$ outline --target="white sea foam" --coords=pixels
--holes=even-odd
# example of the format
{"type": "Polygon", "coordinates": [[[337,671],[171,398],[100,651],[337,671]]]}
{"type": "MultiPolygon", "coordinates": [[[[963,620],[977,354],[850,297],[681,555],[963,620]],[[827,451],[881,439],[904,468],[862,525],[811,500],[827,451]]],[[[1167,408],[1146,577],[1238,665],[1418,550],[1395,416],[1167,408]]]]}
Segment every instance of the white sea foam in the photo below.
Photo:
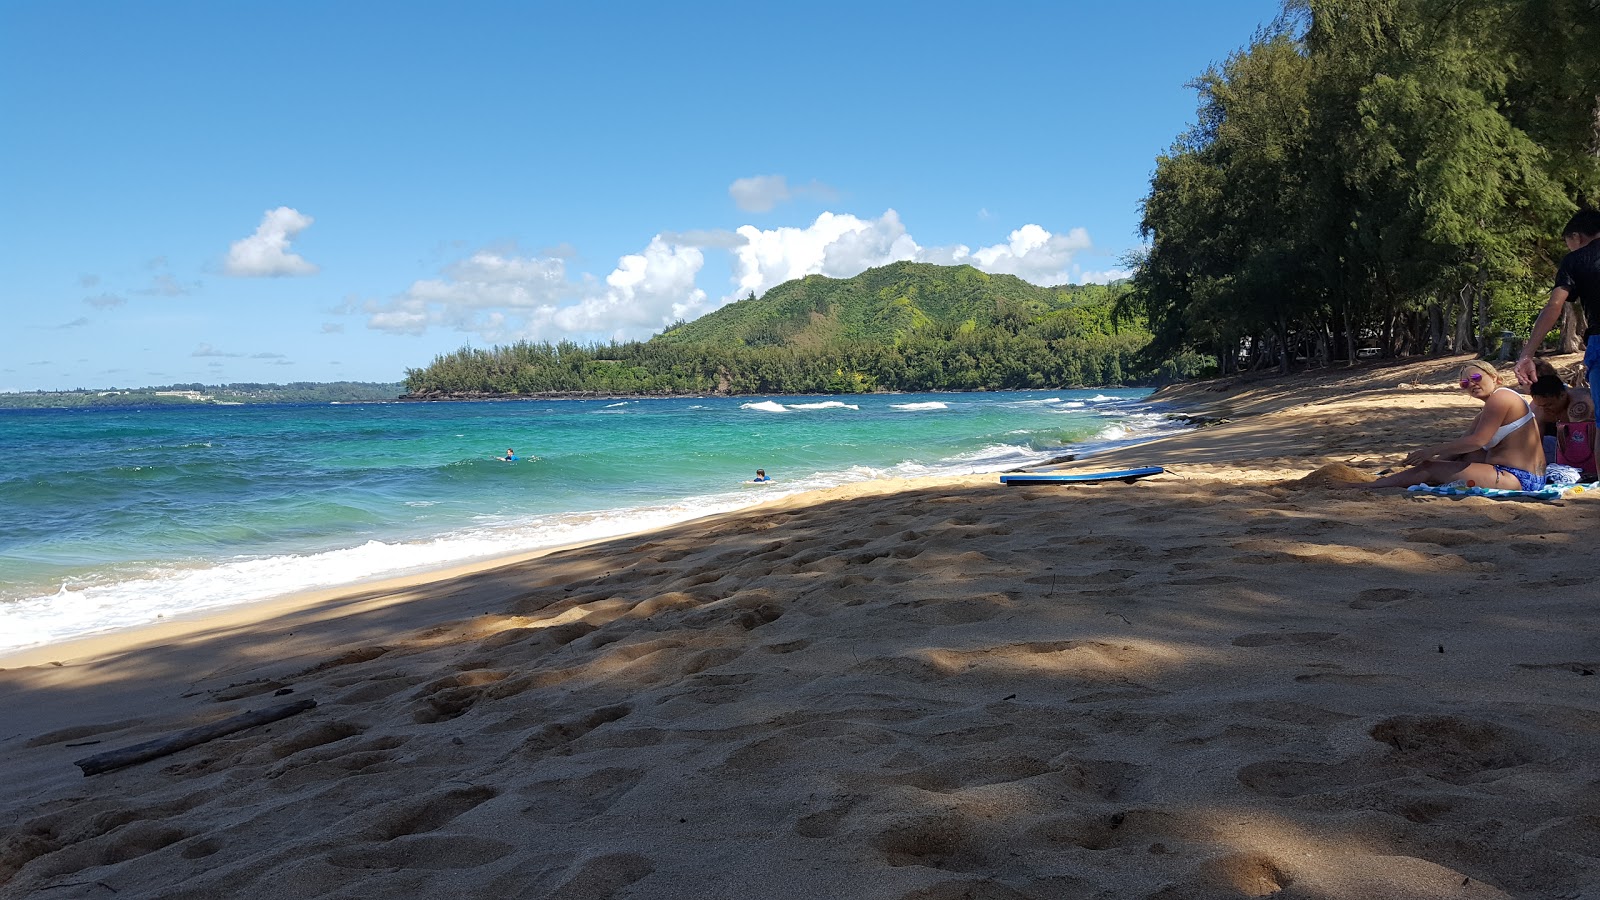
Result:
{"type": "Polygon", "coordinates": [[[947,403],[936,401],[930,401],[928,402],[919,402],[899,404],[891,404],[890,408],[905,411],[927,411],[948,409],[949,407],[947,403]]]}
{"type": "Polygon", "coordinates": [[[773,401],[743,402],[740,407],[742,409],[765,412],[780,413],[785,413],[789,411],[783,404],[773,401]]]}
{"type": "Polygon", "coordinates": [[[623,401],[615,403],[609,404],[604,408],[608,409],[628,406],[631,401],[623,401]]]}
{"type": "Polygon", "coordinates": [[[175,565],[152,569],[142,576],[117,581],[64,583],[58,592],[0,604],[0,652],[73,638],[318,589],[354,584],[383,577],[418,573],[468,562],[663,527],[697,517],[731,510],[772,498],[772,494],[731,493],[723,496],[623,510],[570,513],[511,523],[485,516],[480,526],[420,541],[400,542],[369,541],[357,547],[315,553],[236,558],[211,565],[175,565]]]}
{"type": "Polygon", "coordinates": [[[840,401],[822,401],[822,402],[799,404],[789,404],[787,409],[796,410],[848,409],[853,410],[859,410],[859,405],[848,404],[840,401]]]}

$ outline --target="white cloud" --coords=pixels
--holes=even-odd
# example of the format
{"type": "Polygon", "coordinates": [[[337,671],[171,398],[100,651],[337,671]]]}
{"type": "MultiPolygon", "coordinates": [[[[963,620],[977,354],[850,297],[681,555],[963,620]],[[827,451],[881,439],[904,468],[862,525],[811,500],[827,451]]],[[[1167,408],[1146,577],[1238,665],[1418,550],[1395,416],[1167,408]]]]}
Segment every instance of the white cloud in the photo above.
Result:
{"type": "Polygon", "coordinates": [[[838,198],[838,192],[830,186],[814,180],[808,184],[791,188],[783,175],[763,175],[736,179],[729,187],[729,193],[739,209],[749,212],[768,212],[780,204],[801,197],[812,197],[826,201],[832,201],[838,198]]]}
{"type": "Polygon", "coordinates": [[[623,340],[646,337],[678,319],[692,319],[706,311],[706,294],[694,284],[704,264],[704,254],[696,247],[675,243],[658,234],[641,252],[624,256],[603,282],[586,275],[576,282],[568,279],[563,258],[525,257],[481,251],[446,268],[444,277],[415,282],[405,293],[386,303],[364,303],[368,328],[394,333],[421,334],[434,326],[475,333],[488,340],[623,340]]]}
{"type": "Polygon", "coordinates": [[[113,308],[124,305],[127,301],[123,297],[108,293],[97,295],[97,296],[84,298],[84,302],[89,305],[96,308],[103,309],[113,308]]]}
{"type": "Polygon", "coordinates": [[[1106,284],[1115,281],[1131,278],[1133,274],[1131,270],[1117,268],[1100,271],[1082,271],[1075,280],[1079,283],[1086,284],[1106,284]]]}
{"type": "Polygon", "coordinates": [[[224,262],[224,270],[227,274],[242,277],[266,277],[312,275],[319,271],[317,266],[289,251],[290,240],[313,223],[314,219],[288,207],[280,207],[266,212],[254,234],[249,237],[233,242],[224,262]]]}
{"type": "Polygon", "coordinates": [[[1076,228],[1063,235],[1052,233],[1035,224],[1028,224],[1010,233],[1008,243],[982,248],[972,254],[975,266],[987,272],[1012,274],[1032,283],[1046,286],[1070,283],[1072,262],[1074,254],[1093,246],[1084,228],[1076,228]]]}
{"type": "Polygon", "coordinates": [[[1071,282],[1073,256],[1092,245],[1085,229],[1076,228],[1064,235],[1053,234],[1034,223],[1011,232],[1008,242],[972,251],[968,246],[921,247],[907,231],[895,210],[889,209],[878,220],[863,220],[848,214],[822,213],[810,227],[762,230],[748,224],[737,230],[746,243],[735,250],[734,294],[726,299],[737,299],[753,291],[758,295],[782,282],[815,273],[842,278],[897,261],[914,261],[947,265],[968,264],[987,272],[1013,274],[1037,285],[1050,286],[1071,282]]]}
{"type": "Polygon", "coordinates": [[[824,274],[836,277],[850,277],[868,268],[896,261],[918,259],[923,249],[907,234],[896,212],[892,209],[876,220],[862,220],[852,215],[824,212],[807,228],[782,227],[764,231],[748,224],[736,230],[745,240],[744,245],[735,249],[734,300],[752,291],[759,295],[779,283],[811,274],[824,274]]]}

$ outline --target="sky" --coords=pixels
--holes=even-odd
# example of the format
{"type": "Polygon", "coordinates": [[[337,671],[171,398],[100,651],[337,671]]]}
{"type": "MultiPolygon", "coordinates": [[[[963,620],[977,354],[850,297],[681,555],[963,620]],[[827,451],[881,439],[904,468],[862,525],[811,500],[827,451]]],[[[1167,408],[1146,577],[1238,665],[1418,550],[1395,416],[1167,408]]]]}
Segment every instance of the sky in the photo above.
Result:
{"type": "Polygon", "coordinates": [[[1107,281],[1125,275],[1155,160],[1196,118],[1192,79],[1243,46],[1279,13],[1278,0],[951,3],[812,0],[802,3],[227,2],[0,0],[0,391],[293,381],[393,381],[464,345],[640,339],[806,273],[845,277],[898,260],[964,264],[1046,285],[1107,281]]]}

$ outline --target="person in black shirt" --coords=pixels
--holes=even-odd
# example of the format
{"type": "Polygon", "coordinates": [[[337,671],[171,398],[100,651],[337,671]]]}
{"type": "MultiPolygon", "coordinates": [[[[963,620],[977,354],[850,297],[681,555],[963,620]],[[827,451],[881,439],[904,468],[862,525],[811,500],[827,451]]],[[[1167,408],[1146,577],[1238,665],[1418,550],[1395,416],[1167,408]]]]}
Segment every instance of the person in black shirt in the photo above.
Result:
{"type": "Polygon", "coordinates": [[[1533,355],[1548,332],[1559,320],[1565,303],[1576,301],[1581,303],[1588,320],[1588,328],[1585,333],[1585,362],[1593,408],[1600,408],[1600,338],[1600,239],[1600,211],[1585,209],[1571,219],[1562,234],[1569,250],[1561,262],[1549,300],[1534,322],[1529,339],[1518,358],[1514,369],[1520,382],[1530,384],[1536,379],[1533,355]]]}

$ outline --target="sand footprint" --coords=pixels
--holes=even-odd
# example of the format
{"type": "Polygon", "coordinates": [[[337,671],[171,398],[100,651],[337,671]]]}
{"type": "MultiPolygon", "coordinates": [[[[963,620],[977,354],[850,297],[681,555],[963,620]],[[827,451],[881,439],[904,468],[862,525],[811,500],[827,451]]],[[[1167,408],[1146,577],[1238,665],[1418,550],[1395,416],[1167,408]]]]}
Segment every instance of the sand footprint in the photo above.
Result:
{"type": "Polygon", "coordinates": [[[919,814],[905,818],[870,837],[867,843],[882,854],[887,864],[893,867],[921,866],[952,871],[970,872],[986,868],[989,860],[975,839],[973,825],[966,816],[954,811],[919,814]]]}
{"type": "Polygon", "coordinates": [[[653,864],[644,856],[631,853],[615,853],[593,857],[583,861],[574,873],[548,894],[544,896],[546,900],[609,900],[620,895],[624,889],[650,875],[654,870],[653,864]]]}
{"type": "Polygon", "coordinates": [[[1414,590],[1394,587],[1381,587],[1362,590],[1348,606],[1353,609],[1363,610],[1378,608],[1417,596],[1418,592],[1414,590]]]}
{"type": "Polygon", "coordinates": [[[1244,647],[1260,647],[1290,645],[1306,645],[1322,643],[1337,637],[1338,632],[1270,632],[1245,634],[1235,638],[1231,643],[1235,646],[1244,647]]]}

